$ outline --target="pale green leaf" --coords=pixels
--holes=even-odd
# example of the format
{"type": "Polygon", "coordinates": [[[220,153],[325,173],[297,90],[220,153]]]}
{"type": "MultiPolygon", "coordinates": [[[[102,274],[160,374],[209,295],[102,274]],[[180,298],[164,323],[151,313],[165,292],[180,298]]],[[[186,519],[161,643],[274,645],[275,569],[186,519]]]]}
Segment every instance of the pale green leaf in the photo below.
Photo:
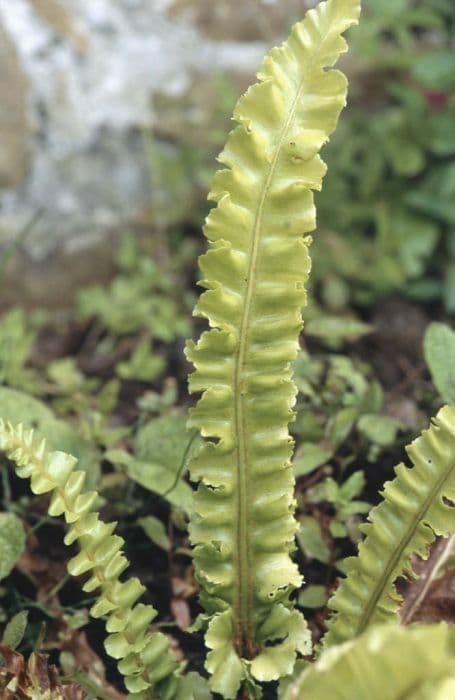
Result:
{"type": "Polygon", "coordinates": [[[422,55],[416,58],[412,65],[412,69],[413,77],[425,87],[435,90],[451,90],[455,88],[455,55],[453,51],[447,48],[424,52],[422,55]]]}
{"type": "Polygon", "coordinates": [[[320,318],[309,320],[305,326],[305,333],[329,341],[333,340],[337,341],[357,338],[372,332],[373,328],[371,325],[355,319],[325,316],[320,318]]]}
{"type": "Polygon", "coordinates": [[[300,528],[297,534],[297,541],[307,557],[316,559],[326,564],[330,559],[330,550],[325,541],[318,521],[313,516],[302,516],[300,519],[300,528]]]}
{"type": "Polygon", "coordinates": [[[317,444],[307,442],[309,443],[303,443],[296,454],[293,462],[294,472],[296,477],[300,477],[309,473],[329,460],[333,454],[332,450],[324,448],[317,444]]]}
{"type": "Polygon", "coordinates": [[[436,536],[447,536],[455,532],[455,459],[455,408],[445,407],[440,410],[430,427],[406,449],[413,465],[409,468],[401,463],[395,470],[396,475],[393,480],[386,483],[383,494],[384,500],[371,510],[368,523],[361,527],[367,538],[359,544],[359,556],[347,558],[344,565],[347,575],[329,602],[329,607],[336,612],[330,620],[324,642],[326,646],[337,644],[358,635],[371,625],[398,620],[398,609],[402,600],[396,589],[395,583],[398,577],[407,574],[412,575],[412,557],[416,554],[424,558],[436,536]]]}
{"type": "Polygon", "coordinates": [[[298,602],[301,607],[308,608],[321,608],[326,604],[328,596],[327,591],[325,586],[317,584],[311,584],[313,585],[308,585],[299,593],[298,602]]]}
{"type": "Polygon", "coordinates": [[[12,513],[0,513],[0,580],[6,578],[10,573],[24,550],[26,537],[24,528],[20,519],[12,513]]]}
{"type": "Polygon", "coordinates": [[[146,462],[136,459],[131,455],[126,452],[119,450],[110,450],[105,454],[106,458],[113,463],[124,467],[129,477],[138,483],[143,487],[164,497],[171,503],[176,506],[181,508],[187,512],[191,512],[192,502],[192,490],[190,486],[180,478],[176,479],[177,474],[178,464],[173,466],[173,471],[166,465],[152,462],[146,462]]]}
{"type": "Polygon", "coordinates": [[[179,679],[178,691],[177,689],[175,700],[213,700],[213,696],[211,693],[207,680],[199,674],[195,672],[190,672],[179,679]]]}
{"type": "Polygon", "coordinates": [[[28,611],[24,610],[16,614],[8,623],[3,633],[2,644],[6,645],[13,649],[16,649],[22,641],[27,625],[28,617],[28,611]]]}
{"type": "Polygon", "coordinates": [[[170,551],[171,543],[165,527],[162,521],[153,516],[147,516],[138,520],[138,523],[152,542],[166,551],[170,551]]]}
{"type": "Polygon", "coordinates": [[[158,463],[168,468],[170,472],[175,472],[181,465],[181,461],[185,458],[183,473],[185,472],[186,464],[197,449],[198,441],[192,442],[190,453],[184,455],[193,434],[186,429],[186,415],[175,413],[152,419],[139,429],[134,441],[135,453],[138,460],[158,463]]]}
{"type": "Polygon", "coordinates": [[[445,324],[433,321],[427,329],[424,340],[424,355],[434,383],[444,401],[450,405],[455,405],[455,333],[450,327],[445,324]]]}
{"type": "Polygon", "coordinates": [[[342,484],[339,489],[339,495],[341,501],[350,501],[361,493],[365,485],[366,479],[365,475],[363,471],[359,470],[350,475],[342,484]]]}
{"type": "Polygon", "coordinates": [[[401,426],[401,422],[392,417],[375,414],[364,414],[359,419],[357,423],[357,428],[361,434],[373,443],[382,447],[386,447],[394,443],[398,432],[401,426]]]}
{"type": "Polygon", "coordinates": [[[305,670],[291,682],[287,682],[279,700],[377,700],[400,700],[406,698],[414,700],[450,700],[455,689],[455,661],[451,647],[453,643],[453,632],[444,624],[404,627],[392,625],[374,626],[356,639],[326,650],[317,662],[306,666],[305,670]]]}

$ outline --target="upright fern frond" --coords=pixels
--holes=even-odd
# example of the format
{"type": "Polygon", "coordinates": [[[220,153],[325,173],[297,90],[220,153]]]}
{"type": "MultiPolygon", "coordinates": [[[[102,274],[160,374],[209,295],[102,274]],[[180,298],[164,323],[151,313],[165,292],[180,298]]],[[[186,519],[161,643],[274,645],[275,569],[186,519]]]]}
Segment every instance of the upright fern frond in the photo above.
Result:
{"type": "Polygon", "coordinates": [[[446,536],[455,532],[455,409],[447,406],[440,410],[431,426],[406,449],[413,464],[412,469],[400,464],[396,469],[396,477],[385,485],[382,502],[372,510],[369,516],[370,522],[362,527],[367,537],[359,546],[358,556],[347,559],[347,575],[329,602],[329,607],[336,612],[329,623],[329,629],[324,638],[324,646],[341,643],[361,633],[370,625],[398,620],[397,612],[402,601],[393,583],[404,573],[412,576],[411,559],[413,553],[426,558],[429,546],[437,536],[446,536]]]}
{"type": "Polygon", "coordinates": [[[106,617],[106,628],[109,633],[105,643],[106,652],[119,661],[119,670],[125,677],[125,683],[133,699],[142,700],[156,698],[167,700],[174,699],[179,680],[175,672],[179,664],[170,652],[168,639],[162,633],[152,633],[147,629],[157,613],[153,607],[136,602],[145,589],[136,577],[120,582],[120,577],[129,564],[121,549],[125,541],[113,533],[116,523],[104,523],[93,509],[98,493],[83,491],[85,472],[75,470],[76,459],[66,453],[47,451],[45,441],[37,441],[32,430],[25,430],[22,425],[14,427],[0,420],[0,448],[15,465],[18,477],[30,479],[32,492],[36,494],[52,493],[49,511],[50,516],[63,515],[70,527],[65,537],[65,544],[79,543],[80,552],[68,562],[68,572],[76,577],[90,571],[90,577],[82,588],[87,592],[100,591],[96,602],[89,612],[94,618],[106,617]]]}
{"type": "Polygon", "coordinates": [[[206,668],[213,674],[212,687],[232,699],[243,679],[271,680],[291,672],[297,651],[308,653],[310,642],[304,619],[290,607],[289,594],[302,580],[289,555],[293,547],[295,530],[292,468],[290,462],[293,444],[288,432],[296,391],[289,365],[296,355],[310,261],[306,234],[316,228],[312,190],[319,190],[326,168],[318,153],[335,128],[340,111],[346,102],[347,80],[341,72],[328,70],[347,47],[341,34],[358,21],[360,0],[328,0],[306,14],[304,20],[295,25],[288,41],[268,54],[259,73],[259,81],[238,102],[233,116],[237,124],[218,160],[227,167],[216,174],[209,198],[218,203],[207,218],[204,232],[209,242],[209,251],[199,259],[206,291],[200,298],[194,313],[207,319],[212,329],[203,333],[196,346],[189,342],[186,355],[196,368],[190,379],[190,391],[204,393],[191,413],[190,424],[210,439],[190,466],[192,478],[199,483],[191,526],[197,575],[204,589],[201,600],[212,617],[206,639],[210,649],[206,668]]]}

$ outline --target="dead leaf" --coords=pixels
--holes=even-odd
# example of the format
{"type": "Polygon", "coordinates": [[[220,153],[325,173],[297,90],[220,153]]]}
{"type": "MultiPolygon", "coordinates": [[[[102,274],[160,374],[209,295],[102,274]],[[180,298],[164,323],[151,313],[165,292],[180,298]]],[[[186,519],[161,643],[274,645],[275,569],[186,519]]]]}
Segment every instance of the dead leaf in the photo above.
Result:
{"type": "Polygon", "coordinates": [[[418,578],[400,585],[400,591],[403,595],[404,601],[400,611],[400,617],[402,624],[409,624],[413,622],[435,622],[444,620],[455,624],[455,567],[454,563],[455,549],[455,534],[448,538],[438,538],[432,546],[427,561],[415,556],[412,567],[418,578]]]}
{"type": "Polygon", "coordinates": [[[87,696],[84,690],[76,683],[63,681],[56,667],[48,664],[48,659],[47,655],[37,652],[31,654],[26,664],[23,655],[0,643],[0,653],[4,661],[4,665],[0,667],[0,696],[2,700],[28,700],[38,692],[40,697],[50,700],[86,700],[87,696]]]}

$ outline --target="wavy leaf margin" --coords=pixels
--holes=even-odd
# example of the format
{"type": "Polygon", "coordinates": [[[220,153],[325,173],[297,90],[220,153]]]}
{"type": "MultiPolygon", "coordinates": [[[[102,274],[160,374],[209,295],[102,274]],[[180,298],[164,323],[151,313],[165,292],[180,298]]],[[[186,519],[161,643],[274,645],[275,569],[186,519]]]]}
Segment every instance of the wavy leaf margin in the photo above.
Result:
{"type": "Polygon", "coordinates": [[[208,320],[211,330],[204,332],[196,345],[189,341],[186,352],[196,371],[190,376],[190,391],[203,393],[192,413],[188,427],[197,427],[208,441],[190,465],[191,478],[199,483],[190,530],[193,545],[197,576],[203,587],[201,599],[211,618],[206,640],[210,650],[206,666],[212,674],[212,688],[232,699],[244,679],[272,680],[291,672],[297,652],[308,654],[311,641],[302,614],[290,610],[289,593],[302,582],[296,566],[290,559],[296,528],[294,517],[293,474],[290,461],[293,445],[288,429],[296,394],[290,363],[296,356],[305,300],[305,285],[310,267],[308,233],[316,227],[312,189],[319,191],[326,168],[318,153],[335,128],[341,110],[346,102],[347,81],[343,73],[330,69],[347,46],[342,34],[359,19],[360,0],[327,0],[308,12],[303,20],[295,25],[288,40],[265,57],[257,82],[240,99],[234,111],[235,128],[218,160],[226,167],[215,175],[209,198],[218,204],[208,215],[204,231],[210,250],[200,258],[204,291],[194,313],[208,320]]]}
{"type": "Polygon", "coordinates": [[[369,513],[369,522],[362,527],[366,537],[359,545],[358,555],[346,560],[346,575],[327,605],[335,612],[328,624],[328,630],[323,640],[323,647],[338,644],[358,635],[372,624],[398,621],[398,612],[402,599],[395,588],[395,581],[402,575],[414,576],[410,558],[415,554],[426,559],[429,548],[436,536],[448,536],[455,533],[455,407],[444,406],[438,413],[429,428],[406,448],[413,466],[409,468],[402,463],[396,467],[394,479],[386,483],[382,495],[384,500],[369,513]]]}
{"type": "Polygon", "coordinates": [[[455,639],[454,631],[444,623],[400,627],[386,624],[373,626],[355,639],[325,650],[317,662],[309,666],[295,679],[284,681],[280,700],[369,700],[397,700],[405,698],[416,700],[447,700],[455,696],[455,659],[452,652],[455,639]]]}
{"type": "Polygon", "coordinates": [[[85,472],[74,469],[78,461],[68,453],[47,450],[45,441],[36,438],[33,430],[26,430],[22,424],[15,427],[0,420],[0,450],[14,463],[17,476],[30,479],[32,492],[37,495],[52,492],[48,513],[53,517],[63,515],[70,527],[64,539],[66,546],[78,542],[81,551],[68,562],[68,572],[77,577],[90,571],[90,577],[83,586],[84,592],[100,591],[89,613],[95,618],[106,618],[107,637],[105,643],[106,652],[118,661],[118,667],[123,676],[131,698],[135,700],[149,700],[156,698],[171,700],[177,696],[180,683],[177,660],[170,651],[168,638],[160,632],[150,632],[149,626],[158,613],[152,606],[136,602],[146,589],[135,577],[120,582],[120,577],[129,564],[122,550],[124,540],[113,533],[117,523],[104,523],[94,509],[98,496],[97,491],[84,491],[85,472]]]}

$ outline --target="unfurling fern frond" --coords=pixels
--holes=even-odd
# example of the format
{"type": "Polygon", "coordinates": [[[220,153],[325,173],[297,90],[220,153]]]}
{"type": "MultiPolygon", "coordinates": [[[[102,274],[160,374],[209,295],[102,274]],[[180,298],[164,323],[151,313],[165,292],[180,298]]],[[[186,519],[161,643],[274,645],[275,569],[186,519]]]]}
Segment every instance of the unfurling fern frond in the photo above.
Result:
{"type": "Polygon", "coordinates": [[[210,650],[206,667],[213,674],[212,687],[232,699],[243,679],[271,680],[291,672],[297,651],[308,653],[310,641],[303,617],[291,608],[288,595],[302,580],[290,558],[296,527],[293,515],[293,476],[290,460],[293,444],[288,432],[296,391],[289,365],[296,355],[310,261],[306,234],[316,228],[312,190],[319,190],[326,168],[318,153],[333,131],[346,100],[347,80],[341,72],[329,69],[347,47],[342,34],[359,19],[360,0],[327,0],[308,12],[304,20],[295,25],[288,41],[268,54],[259,73],[260,82],[249,89],[234,110],[235,127],[219,160],[227,167],[216,174],[209,197],[218,204],[208,217],[204,231],[211,249],[199,259],[206,291],[197,303],[196,314],[207,319],[212,329],[203,333],[197,344],[189,343],[186,354],[196,369],[190,379],[190,391],[203,393],[189,420],[209,440],[190,466],[192,478],[199,483],[191,526],[197,575],[203,587],[202,602],[212,617],[206,639],[210,650]]]}
{"type": "Polygon", "coordinates": [[[280,700],[367,700],[448,700],[455,697],[455,659],[453,653],[455,634],[453,628],[440,624],[405,627],[386,625],[374,626],[356,639],[326,650],[315,664],[309,665],[298,678],[287,683],[287,687],[280,695],[280,700]]]}
{"type": "Polygon", "coordinates": [[[89,612],[94,618],[106,617],[106,628],[109,634],[105,642],[106,652],[119,661],[119,670],[125,677],[125,683],[133,698],[140,700],[155,698],[169,700],[175,697],[178,683],[177,662],[170,652],[168,639],[162,633],[151,633],[148,627],[157,614],[153,607],[136,602],[145,590],[136,577],[120,582],[120,577],[129,564],[122,550],[124,540],[113,533],[116,523],[104,523],[93,509],[98,494],[94,491],[83,492],[85,473],[75,469],[77,459],[63,452],[51,452],[46,449],[45,441],[37,441],[32,430],[25,430],[22,425],[14,427],[0,420],[0,449],[16,466],[16,474],[22,478],[30,478],[33,494],[52,493],[49,511],[50,516],[63,515],[70,526],[65,538],[65,544],[79,543],[80,552],[68,562],[68,573],[76,576],[90,572],[90,577],[82,588],[87,592],[99,591],[98,599],[89,612]]]}
{"type": "Polygon", "coordinates": [[[410,469],[401,463],[396,469],[396,477],[385,485],[383,493],[384,500],[370,512],[368,523],[362,527],[367,537],[360,543],[358,556],[346,559],[347,575],[329,602],[329,607],[335,612],[328,625],[329,629],[324,639],[324,646],[341,643],[361,633],[370,625],[391,621],[398,621],[397,612],[402,601],[393,583],[402,575],[412,575],[411,558],[413,553],[426,558],[429,546],[437,535],[446,536],[455,532],[455,409],[447,406],[440,410],[431,426],[406,449],[413,465],[410,469]]]}

